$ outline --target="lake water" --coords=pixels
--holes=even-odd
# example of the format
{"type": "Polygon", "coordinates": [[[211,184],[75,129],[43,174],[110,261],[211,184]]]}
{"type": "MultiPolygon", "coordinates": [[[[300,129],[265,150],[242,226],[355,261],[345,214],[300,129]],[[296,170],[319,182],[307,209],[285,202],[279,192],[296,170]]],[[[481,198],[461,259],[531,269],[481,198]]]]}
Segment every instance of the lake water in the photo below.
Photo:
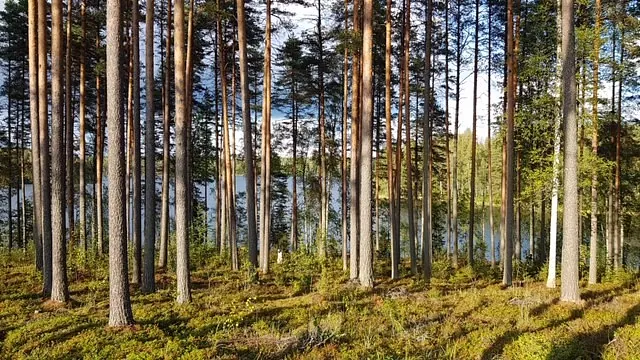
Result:
{"type": "MultiPolygon", "coordinates": [[[[207,204],[207,229],[208,239],[212,242],[215,236],[216,216],[216,182],[208,182],[206,186],[207,204]]],[[[330,204],[330,209],[338,215],[338,221],[331,222],[329,232],[335,238],[341,238],[341,231],[339,218],[342,210],[341,201],[341,189],[339,179],[331,183],[330,204]]],[[[299,218],[299,225],[302,242],[311,243],[316,233],[318,219],[307,219],[299,218]]],[[[90,235],[92,231],[93,205],[93,184],[88,184],[86,188],[87,198],[87,230],[90,235]]],[[[170,200],[169,213],[171,221],[170,230],[174,228],[175,210],[175,195],[173,180],[170,184],[170,200]]],[[[161,178],[156,178],[157,230],[159,226],[160,210],[161,178]]],[[[103,184],[103,202],[105,218],[105,227],[108,226],[107,202],[108,181],[105,177],[103,184]]],[[[523,254],[528,253],[528,225],[523,220],[522,243],[523,254]]],[[[236,194],[243,194],[246,190],[246,178],[242,176],[236,176],[236,194]]],[[[496,255],[499,256],[500,233],[498,227],[500,217],[494,216],[496,230],[494,236],[496,247],[496,255]]],[[[21,189],[12,189],[12,208],[15,213],[21,194],[21,189]]],[[[7,221],[7,207],[6,198],[8,190],[4,189],[2,205],[5,209],[0,209],[0,219],[7,221]]],[[[304,197],[302,185],[299,177],[297,186],[299,210],[304,206],[304,197]]],[[[293,177],[288,177],[287,182],[288,193],[287,210],[291,208],[291,198],[293,186],[293,177]]],[[[421,235],[420,212],[416,212],[416,235],[419,239],[421,235]]],[[[195,190],[202,200],[205,193],[205,184],[198,183],[195,190]]],[[[31,184],[26,184],[26,198],[31,202],[33,197],[31,184]]],[[[246,209],[245,196],[238,196],[238,206],[246,209]]],[[[383,215],[380,226],[383,232],[387,233],[388,229],[385,217],[383,215]]],[[[483,228],[484,240],[488,246],[490,242],[490,234],[488,230],[483,228]]],[[[78,195],[76,191],[75,209],[76,223],[79,215],[78,204],[78,195]]],[[[461,242],[466,242],[466,233],[462,229],[459,233],[461,242]]],[[[143,238],[144,240],[144,193],[143,195],[142,224],[143,238]]],[[[408,219],[405,207],[402,217],[403,223],[407,223],[408,219]]],[[[490,249],[487,245],[486,257],[490,256],[490,249]]],[[[403,243],[403,252],[407,252],[407,245],[403,243]]],[[[2,237],[6,236],[6,228],[2,232],[2,237]]],[[[14,223],[18,222],[14,214],[14,223]]],[[[477,226],[483,226],[481,221],[477,226]]],[[[381,209],[382,214],[387,212],[381,209]]],[[[247,226],[243,223],[238,226],[247,226]]],[[[259,188],[257,196],[259,199],[259,188]]]]}

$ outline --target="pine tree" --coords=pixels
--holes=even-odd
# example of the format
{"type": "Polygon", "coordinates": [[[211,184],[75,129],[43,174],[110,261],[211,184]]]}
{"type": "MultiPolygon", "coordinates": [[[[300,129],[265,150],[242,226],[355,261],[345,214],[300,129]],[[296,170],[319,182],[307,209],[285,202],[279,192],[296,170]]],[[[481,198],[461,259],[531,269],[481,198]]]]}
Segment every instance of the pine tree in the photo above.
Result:
{"type": "Polygon", "coordinates": [[[107,0],[107,26],[106,30],[107,38],[106,64],[107,82],[107,124],[109,143],[108,153],[109,157],[108,167],[109,185],[109,285],[110,292],[109,313],[109,326],[125,326],[133,324],[133,318],[129,293],[128,267],[127,256],[127,237],[124,193],[125,189],[124,128],[122,97],[121,65],[121,39],[122,25],[120,0],[107,0]]]}
{"type": "MultiPolygon", "coordinates": [[[[145,97],[146,112],[145,133],[145,218],[144,260],[142,283],[142,288],[143,292],[151,293],[155,291],[155,270],[154,266],[155,250],[156,218],[156,204],[155,200],[156,194],[156,178],[155,163],[156,159],[155,146],[155,111],[154,94],[155,90],[154,65],[154,36],[146,36],[145,39],[145,97]]],[[[147,0],[145,26],[145,34],[154,34],[155,8],[155,4],[154,0],[147,0]]]]}
{"type": "Polygon", "coordinates": [[[561,280],[561,301],[580,302],[580,294],[578,285],[579,275],[579,250],[580,240],[577,235],[578,224],[577,201],[578,178],[577,147],[576,97],[575,90],[576,85],[575,72],[575,45],[573,0],[562,0],[562,43],[563,109],[565,143],[564,160],[564,201],[562,263],[561,280]]]}

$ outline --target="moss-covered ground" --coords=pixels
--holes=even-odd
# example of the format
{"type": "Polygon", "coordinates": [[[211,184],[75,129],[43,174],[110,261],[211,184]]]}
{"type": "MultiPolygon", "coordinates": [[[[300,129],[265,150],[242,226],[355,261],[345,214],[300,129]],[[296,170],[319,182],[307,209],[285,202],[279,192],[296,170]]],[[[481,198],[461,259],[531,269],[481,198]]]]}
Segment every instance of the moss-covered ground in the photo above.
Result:
{"type": "Polygon", "coordinates": [[[517,286],[505,289],[489,275],[482,277],[467,269],[453,273],[446,279],[434,279],[429,286],[409,276],[393,282],[380,275],[374,291],[364,292],[348,282],[338,263],[322,266],[302,256],[289,261],[286,265],[274,265],[272,273],[257,280],[249,279],[246,271],[232,272],[216,260],[193,267],[193,303],[185,306],[175,305],[175,280],[171,271],[158,274],[158,293],[143,295],[135,285],[131,286],[135,326],[122,329],[108,329],[108,289],[106,261],[92,261],[82,272],[73,262],[69,270],[71,302],[62,307],[46,302],[40,297],[41,279],[28,257],[3,255],[0,259],[0,359],[65,359],[78,358],[101,359],[287,359],[636,359],[640,359],[640,296],[634,276],[620,276],[599,286],[582,286],[582,305],[569,305],[558,302],[559,290],[546,289],[543,283],[535,280],[517,282],[517,286]]]}

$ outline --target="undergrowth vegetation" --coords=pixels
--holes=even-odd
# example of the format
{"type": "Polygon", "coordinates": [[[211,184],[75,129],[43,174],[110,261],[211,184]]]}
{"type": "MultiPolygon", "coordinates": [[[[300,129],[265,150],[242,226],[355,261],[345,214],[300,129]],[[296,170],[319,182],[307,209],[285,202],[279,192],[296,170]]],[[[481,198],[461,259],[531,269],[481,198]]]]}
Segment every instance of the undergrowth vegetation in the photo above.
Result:
{"type": "Polygon", "coordinates": [[[623,272],[606,275],[603,284],[583,288],[581,305],[566,305],[558,302],[559,290],[547,290],[539,279],[540,273],[527,263],[517,264],[518,285],[504,290],[498,283],[499,272],[487,265],[454,269],[444,260],[434,262],[434,278],[430,285],[409,276],[393,282],[381,276],[388,266],[382,258],[376,264],[380,280],[373,292],[364,292],[349,282],[338,261],[321,262],[302,253],[288,256],[282,264],[275,264],[270,274],[257,279],[246,269],[232,273],[225,262],[207,248],[194,252],[193,303],[184,307],[175,304],[175,280],[172,270],[157,275],[158,293],[144,295],[132,284],[132,301],[136,326],[115,330],[107,329],[108,305],[107,261],[75,256],[70,257],[71,302],[63,307],[44,302],[40,296],[42,282],[31,258],[25,254],[0,255],[0,358],[66,359],[70,358],[185,359],[276,359],[291,358],[314,359],[579,359],[640,359],[640,299],[634,274],[623,272]],[[76,266],[81,260],[87,266],[76,266]]]}

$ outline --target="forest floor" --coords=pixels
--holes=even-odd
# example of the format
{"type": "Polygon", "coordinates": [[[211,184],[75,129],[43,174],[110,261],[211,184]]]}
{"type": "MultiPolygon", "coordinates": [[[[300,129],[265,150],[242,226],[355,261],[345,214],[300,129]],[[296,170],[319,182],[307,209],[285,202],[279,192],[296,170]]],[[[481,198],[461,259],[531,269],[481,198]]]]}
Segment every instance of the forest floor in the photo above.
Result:
{"type": "Polygon", "coordinates": [[[247,281],[247,271],[231,272],[218,263],[199,268],[192,273],[193,304],[180,306],[175,304],[175,280],[171,274],[157,274],[159,292],[147,296],[131,285],[135,327],[114,330],[108,328],[108,287],[106,261],[92,263],[94,270],[84,273],[72,264],[69,271],[71,302],[62,308],[46,302],[40,297],[41,277],[27,258],[0,256],[0,358],[66,359],[70,358],[115,359],[204,359],[211,358],[234,359],[366,359],[640,359],[640,294],[634,278],[583,288],[581,305],[559,304],[559,289],[548,291],[540,281],[524,281],[506,290],[496,281],[455,276],[446,282],[435,279],[429,286],[410,277],[395,281],[377,281],[375,291],[365,292],[349,284],[338,263],[321,269],[300,259],[288,265],[274,265],[272,273],[256,282],[247,281]]]}

